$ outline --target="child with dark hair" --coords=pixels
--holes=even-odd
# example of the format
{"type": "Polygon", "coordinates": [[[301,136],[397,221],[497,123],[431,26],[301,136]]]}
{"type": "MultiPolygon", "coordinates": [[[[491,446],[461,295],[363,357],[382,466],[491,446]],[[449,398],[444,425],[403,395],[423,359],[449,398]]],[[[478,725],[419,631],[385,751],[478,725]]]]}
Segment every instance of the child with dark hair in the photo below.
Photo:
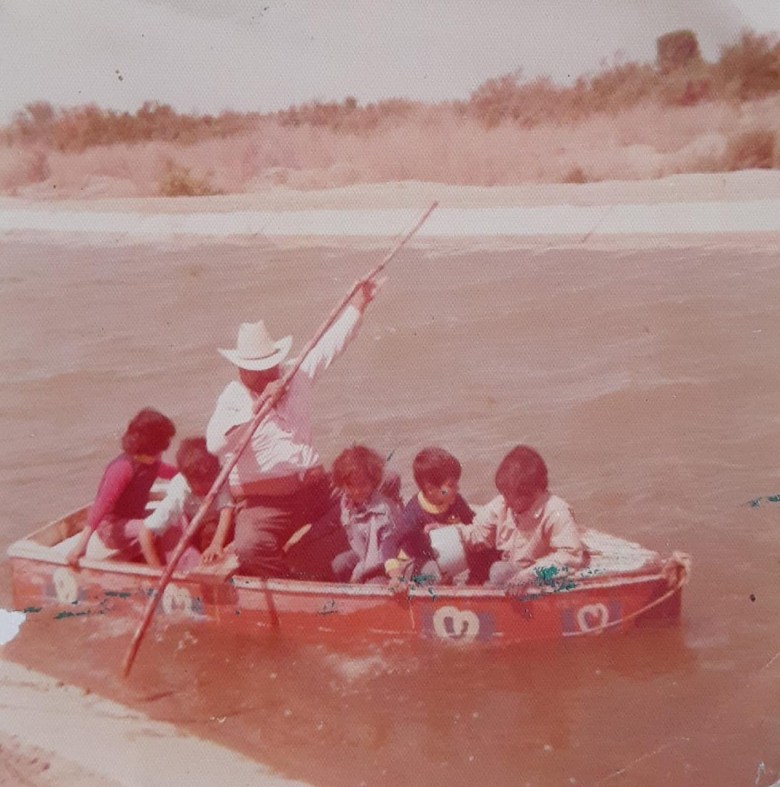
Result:
{"type": "MultiPolygon", "coordinates": [[[[142,521],[129,523],[125,533],[137,533],[137,541],[146,562],[159,568],[168,562],[190,520],[194,517],[220,473],[220,459],[208,452],[205,437],[194,437],[182,440],[176,456],[179,472],[170,483],[164,497],[152,514],[142,521]]],[[[211,562],[221,557],[230,527],[233,521],[234,503],[227,488],[223,486],[218,492],[205,515],[203,522],[205,528],[217,515],[219,519],[211,544],[203,556],[205,562],[211,562]]],[[[181,570],[186,571],[196,566],[200,560],[200,552],[190,544],[184,551],[177,565],[181,570]]]]}
{"type": "Polygon", "coordinates": [[[400,515],[400,508],[394,500],[382,494],[380,488],[384,473],[384,460],[373,450],[361,445],[356,445],[340,453],[334,462],[332,476],[335,487],[341,491],[340,509],[341,523],[345,530],[351,549],[336,556],[331,565],[336,581],[365,582],[379,583],[385,581],[384,561],[382,556],[384,543],[393,529],[400,515]]]}
{"type": "Polygon", "coordinates": [[[583,566],[586,557],[580,531],[567,502],[549,492],[547,467],[540,454],[531,447],[520,445],[511,450],[501,462],[495,476],[495,483],[500,494],[484,507],[476,517],[472,525],[458,528],[467,548],[493,547],[501,552],[500,560],[491,565],[488,584],[495,587],[506,587],[510,593],[520,592],[544,576],[559,579],[571,570],[583,566]]]}
{"type": "Polygon", "coordinates": [[[419,491],[405,506],[398,526],[387,540],[385,570],[392,579],[397,579],[401,576],[416,575],[432,577],[438,582],[442,577],[436,562],[437,555],[431,543],[430,532],[440,527],[457,523],[471,524],[475,514],[459,492],[459,483],[462,471],[461,465],[455,456],[440,447],[429,447],[420,451],[413,460],[413,475],[419,491]]]}
{"type": "Polygon", "coordinates": [[[144,517],[152,485],[157,478],[171,479],[175,474],[177,469],[162,462],[161,455],[168,448],[175,433],[174,423],[161,413],[151,408],[145,408],[135,415],[128,425],[121,441],[123,452],[108,464],[102,477],[95,500],[89,511],[87,523],[75,545],[65,559],[74,567],[86,551],[88,542],[93,533],[98,532],[98,538],[110,549],[120,548],[124,541],[123,529],[127,521],[144,517]]]}

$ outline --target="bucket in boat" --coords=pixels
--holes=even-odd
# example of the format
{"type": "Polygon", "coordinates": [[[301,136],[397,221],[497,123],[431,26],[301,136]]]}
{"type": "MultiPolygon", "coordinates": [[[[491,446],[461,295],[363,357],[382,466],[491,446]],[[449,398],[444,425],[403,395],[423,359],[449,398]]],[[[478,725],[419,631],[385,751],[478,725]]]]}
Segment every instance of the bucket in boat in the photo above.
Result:
{"type": "Polygon", "coordinates": [[[443,574],[453,577],[465,571],[467,567],[466,554],[458,529],[453,525],[447,525],[429,531],[431,543],[437,555],[436,561],[443,574]]]}

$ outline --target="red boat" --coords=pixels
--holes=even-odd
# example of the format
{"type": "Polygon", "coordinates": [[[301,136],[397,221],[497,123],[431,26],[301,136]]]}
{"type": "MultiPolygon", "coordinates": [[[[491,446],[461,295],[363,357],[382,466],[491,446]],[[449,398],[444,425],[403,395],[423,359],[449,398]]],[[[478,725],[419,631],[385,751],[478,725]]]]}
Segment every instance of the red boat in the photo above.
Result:
{"type": "MultiPolygon", "coordinates": [[[[395,594],[383,586],[264,579],[236,575],[234,558],[186,573],[175,573],[163,593],[157,616],[163,620],[210,622],[248,632],[276,629],[288,636],[308,638],[421,638],[444,641],[510,643],[598,634],[611,629],[625,629],[649,619],[676,619],[680,616],[682,588],[689,576],[690,558],[679,552],[663,561],[657,553],[616,537],[590,530],[583,537],[591,557],[587,568],[562,578],[541,575],[539,584],[519,597],[508,597],[503,591],[479,587],[427,584],[424,577],[415,578],[404,592],[395,594]]],[[[78,570],[69,567],[64,557],[86,520],[87,506],[47,525],[9,547],[13,579],[15,609],[63,617],[112,614],[139,620],[162,572],[144,564],[84,557],[78,570]]]]}

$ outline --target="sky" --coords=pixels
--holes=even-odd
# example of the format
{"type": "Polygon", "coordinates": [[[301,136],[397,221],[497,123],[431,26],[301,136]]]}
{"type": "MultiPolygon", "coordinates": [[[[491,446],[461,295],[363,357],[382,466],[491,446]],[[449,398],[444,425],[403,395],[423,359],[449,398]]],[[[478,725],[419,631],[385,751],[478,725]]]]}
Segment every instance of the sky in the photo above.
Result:
{"type": "Polygon", "coordinates": [[[656,37],[677,28],[693,29],[705,59],[716,60],[722,45],[735,41],[745,26],[759,32],[780,32],[780,0],[458,0],[89,0],[0,0],[0,124],[32,101],[47,101],[58,107],[94,103],[108,109],[136,111],[145,100],[171,104],[177,111],[215,114],[223,110],[271,111],[312,100],[331,101],[353,96],[362,104],[395,96],[431,102],[466,97],[485,80],[521,69],[525,78],[545,74],[562,84],[595,70],[619,53],[627,60],[653,62],[656,37]]]}

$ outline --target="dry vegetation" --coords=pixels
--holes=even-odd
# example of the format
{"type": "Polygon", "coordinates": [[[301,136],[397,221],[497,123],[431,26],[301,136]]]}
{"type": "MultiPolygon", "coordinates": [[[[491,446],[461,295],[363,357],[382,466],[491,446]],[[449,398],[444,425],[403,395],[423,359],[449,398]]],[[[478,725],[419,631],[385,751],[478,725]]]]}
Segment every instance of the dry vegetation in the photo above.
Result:
{"type": "Polygon", "coordinates": [[[134,114],[103,110],[93,105],[59,110],[46,103],[29,104],[0,134],[0,192],[46,198],[61,196],[193,196],[251,191],[282,183],[294,188],[322,188],[366,182],[416,180],[479,185],[510,184],[532,181],[583,183],[596,180],[657,178],[671,173],[724,171],[751,168],[780,168],[780,41],[746,31],[738,42],[723,49],[717,63],[704,62],[692,31],[675,31],[658,39],[656,63],[644,64],[617,61],[565,88],[545,78],[524,82],[519,72],[487,80],[465,101],[429,105],[398,99],[362,106],[353,97],[337,103],[315,102],[271,114],[226,112],[216,117],[179,114],[169,107],[148,102],[134,114]]]}

